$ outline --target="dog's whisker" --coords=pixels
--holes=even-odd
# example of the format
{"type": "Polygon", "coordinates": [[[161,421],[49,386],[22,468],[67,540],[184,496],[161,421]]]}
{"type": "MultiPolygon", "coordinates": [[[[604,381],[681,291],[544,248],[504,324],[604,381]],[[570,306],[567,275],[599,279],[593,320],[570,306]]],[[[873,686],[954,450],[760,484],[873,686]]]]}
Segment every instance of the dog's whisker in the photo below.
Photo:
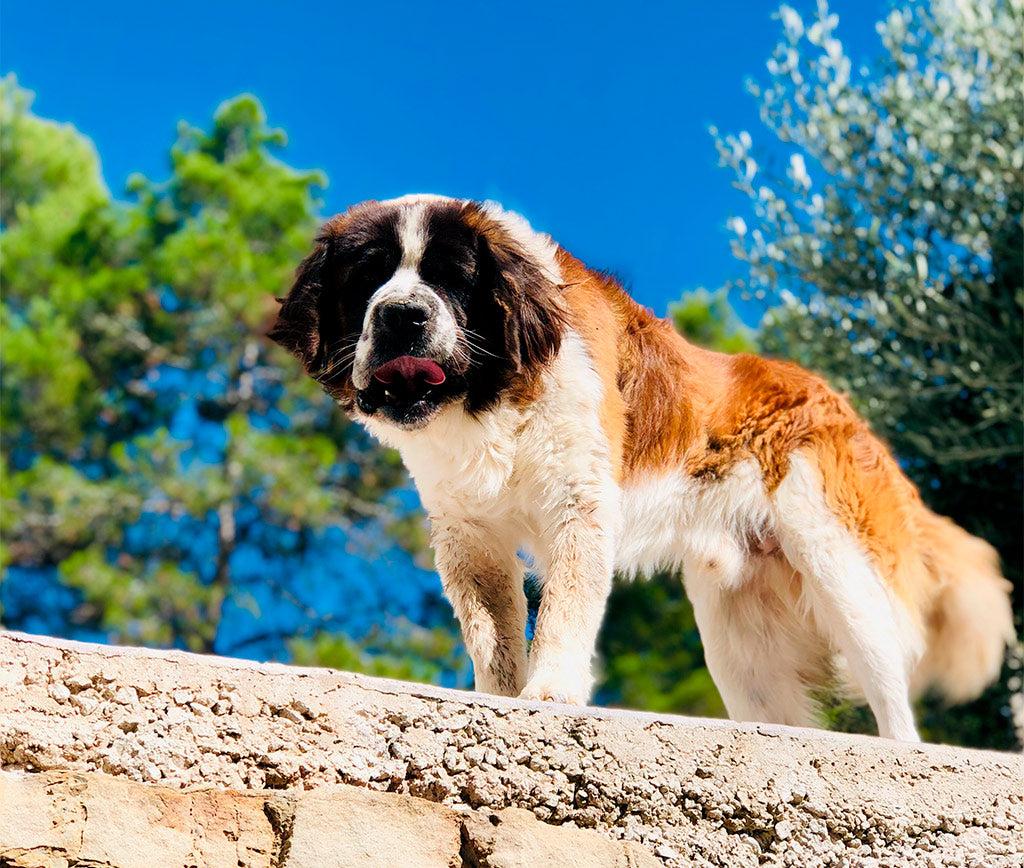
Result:
{"type": "Polygon", "coordinates": [[[342,343],[338,349],[327,355],[324,363],[319,370],[313,375],[316,380],[321,382],[352,361],[355,357],[359,338],[357,336],[342,343]]]}
{"type": "Polygon", "coordinates": [[[351,356],[347,358],[343,357],[334,359],[327,365],[314,375],[314,378],[320,381],[332,375],[338,370],[346,365],[351,360],[351,356]]]}
{"type": "Polygon", "coordinates": [[[498,359],[504,358],[498,354],[491,351],[483,346],[476,343],[466,338],[465,344],[473,353],[498,359]]]}

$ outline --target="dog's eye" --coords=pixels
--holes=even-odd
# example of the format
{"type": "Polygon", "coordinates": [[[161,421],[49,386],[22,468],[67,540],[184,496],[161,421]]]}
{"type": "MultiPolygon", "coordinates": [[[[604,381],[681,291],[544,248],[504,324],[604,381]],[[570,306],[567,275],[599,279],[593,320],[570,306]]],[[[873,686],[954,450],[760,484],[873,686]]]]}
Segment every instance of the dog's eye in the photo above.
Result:
{"type": "Polygon", "coordinates": [[[383,259],[386,255],[386,251],[380,247],[367,247],[360,251],[357,260],[357,264],[368,264],[383,259]]]}
{"type": "Polygon", "coordinates": [[[423,279],[433,285],[443,287],[459,286],[466,283],[471,277],[471,267],[460,258],[452,255],[436,255],[425,258],[421,265],[420,271],[423,279]]]}
{"type": "Polygon", "coordinates": [[[351,268],[348,280],[350,284],[363,288],[373,286],[379,286],[386,282],[393,272],[395,264],[387,251],[380,248],[371,248],[362,252],[358,259],[351,268]]]}

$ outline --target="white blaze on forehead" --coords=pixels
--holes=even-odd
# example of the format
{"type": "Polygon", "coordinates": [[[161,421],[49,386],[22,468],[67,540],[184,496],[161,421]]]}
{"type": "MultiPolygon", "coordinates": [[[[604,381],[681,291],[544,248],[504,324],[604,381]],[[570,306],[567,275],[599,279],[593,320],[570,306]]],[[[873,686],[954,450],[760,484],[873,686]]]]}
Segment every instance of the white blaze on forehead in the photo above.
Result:
{"type": "Polygon", "coordinates": [[[417,203],[412,205],[406,205],[401,209],[398,226],[399,241],[401,249],[401,258],[399,270],[406,269],[417,271],[426,247],[427,239],[426,215],[427,205],[423,203],[417,203]]]}
{"type": "MultiPolygon", "coordinates": [[[[527,219],[518,213],[507,210],[494,200],[481,203],[482,211],[500,225],[538,265],[548,279],[557,285],[561,282],[561,271],[556,258],[558,246],[549,235],[533,229],[527,219]]],[[[384,201],[382,205],[400,207],[404,212],[399,232],[403,248],[403,266],[416,267],[426,242],[426,214],[431,204],[466,204],[469,200],[435,194],[419,193],[384,201]],[[419,239],[410,233],[409,240],[423,246],[406,243],[406,228],[411,232],[419,232],[419,239]],[[412,251],[419,249],[420,255],[413,260],[412,251]],[[412,217],[417,211],[419,216],[412,217]]]]}

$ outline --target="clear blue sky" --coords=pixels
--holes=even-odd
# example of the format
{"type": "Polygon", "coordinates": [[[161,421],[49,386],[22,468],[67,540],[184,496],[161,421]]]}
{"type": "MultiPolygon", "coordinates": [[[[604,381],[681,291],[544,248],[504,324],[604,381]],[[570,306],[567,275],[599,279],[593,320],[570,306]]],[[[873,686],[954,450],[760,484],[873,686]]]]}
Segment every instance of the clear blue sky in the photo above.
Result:
{"type": "MultiPolygon", "coordinates": [[[[296,167],[325,169],[331,183],[324,196],[326,215],[357,201],[422,191],[496,200],[521,212],[590,265],[614,270],[659,314],[687,288],[719,286],[742,268],[730,255],[725,220],[745,207],[726,170],[719,168],[708,125],[734,132],[747,128],[762,145],[772,145],[742,84],[747,75],[765,80],[765,63],[780,33],[775,3],[752,0],[615,4],[595,2],[519,3],[366,2],[279,3],[176,0],[174,4],[6,0],[0,21],[0,69],[16,73],[21,84],[37,93],[36,113],[72,123],[96,142],[110,189],[120,196],[127,176],[137,170],[157,179],[167,176],[167,154],[178,119],[205,126],[221,100],[248,91],[262,99],[271,123],[286,130],[290,143],[282,158],[296,167]]],[[[888,9],[884,0],[835,0],[840,36],[856,67],[881,50],[873,25],[888,9]]],[[[790,0],[809,19],[811,0],[790,0]]],[[[773,153],[785,159],[789,151],[775,144],[773,153]]]]}

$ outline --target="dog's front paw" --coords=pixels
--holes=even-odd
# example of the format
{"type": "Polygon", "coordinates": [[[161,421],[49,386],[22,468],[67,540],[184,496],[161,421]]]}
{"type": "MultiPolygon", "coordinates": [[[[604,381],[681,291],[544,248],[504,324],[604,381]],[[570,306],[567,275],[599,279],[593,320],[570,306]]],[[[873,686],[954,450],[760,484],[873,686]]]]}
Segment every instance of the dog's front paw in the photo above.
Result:
{"type": "Polygon", "coordinates": [[[566,679],[550,676],[537,675],[529,679],[528,683],[520,694],[518,698],[530,701],[541,701],[572,705],[586,705],[586,694],[580,685],[569,683],[566,679]]]}

